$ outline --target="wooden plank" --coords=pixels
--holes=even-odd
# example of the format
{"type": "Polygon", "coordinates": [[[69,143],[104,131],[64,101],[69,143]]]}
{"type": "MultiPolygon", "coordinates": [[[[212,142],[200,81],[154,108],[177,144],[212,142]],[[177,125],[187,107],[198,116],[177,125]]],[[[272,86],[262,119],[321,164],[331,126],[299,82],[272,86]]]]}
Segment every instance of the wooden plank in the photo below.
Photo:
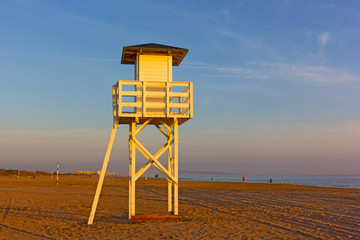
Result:
{"type": "Polygon", "coordinates": [[[169,69],[168,62],[169,56],[153,55],[140,55],[139,58],[139,66],[140,64],[139,73],[139,80],[154,81],[162,81],[164,82],[169,81],[169,69]]]}
{"type": "Polygon", "coordinates": [[[158,160],[159,157],[171,146],[166,143],[155,155],[153,155],[136,139],[133,140],[136,144],[142,151],[142,153],[145,153],[153,162],[153,166],[157,168],[168,181],[172,181],[178,182],[174,180],[173,177],[168,171],[158,160]]]}
{"type": "Polygon", "coordinates": [[[114,141],[116,133],[116,131],[118,127],[119,126],[115,125],[114,126],[112,129],[109,141],[104,159],[101,171],[100,176],[97,187],[91,211],[88,222],[88,225],[92,225],[99,199],[104,180],[107,168],[110,158],[110,156],[114,141]]]}
{"type": "Polygon", "coordinates": [[[118,81],[117,86],[117,101],[118,111],[118,115],[122,113],[122,105],[121,107],[122,101],[122,82],[120,81],[118,81]]]}
{"type": "Polygon", "coordinates": [[[141,97],[142,95],[141,91],[122,91],[121,94],[121,96],[134,96],[141,97]]]}
{"type": "MultiPolygon", "coordinates": [[[[116,94],[117,84],[116,84],[112,86],[112,95],[113,111],[113,117],[117,117],[118,115],[118,105],[117,103],[118,99],[118,95],[116,94]]],[[[114,119],[115,121],[115,118],[114,119]]]]}
{"type": "Polygon", "coordinates": [[[189,115],[187,113],[189,110],[189,108],[184,108],[180,113],[180,114],[184,114],[189,115]]]}
{"type": "Polygon", "coordinates": [[[142,82],[138,81],[130,80],[120,80],[119,82],[121,81],[122,85],[128,85],[141,86],[142,84],[142,82]]]}
{"type": "Polygon", "coordinates": [[[188,118],[189,119],[190,118],[188,113],[183,114],[181,113],[171,113],[169,116],[169,117],[174,118],[188,118]]]}
{"type": "Polygon", "coordinates": [[[174,86],[181,86],[185,87],[188,86],[188,82],[171,82],[171,85],[174,86]]]}
{"type": "Polygon", "coordinates": [[[130,156],[129,177],[129,208],[129,216],[131,216],[135,215],[135,187],[136,167],[136,154],[135,150],[136,150],[135,142],[137,141],[136,136],[136,122],[132,122],[129,126],[130,130],[130,137],[129,142],[130,152],[130,156]]]}
{"type": "Polygon", "coordinates": [[[189,108],[189,103],[169,103],[170,108],[189,108]]]}
{"type": "Polygon", "coordinates": [[[161,92],[159,91],[147,91],[146,93],[148,97],[159,97],[163,98],[167,95],[165,95],[165,91],[161,92]]]}
{"type": "Polygon", "coordinates": [[[174,180],[173,184],[174,188],[174,194],[173,192],[174,198],[174,207],[173,205],[174,211],[174,215],[178,215],[178,171],[178,145],[179,141],[178,128],[178,121],[175,117],[173,127],[173,151],[174,166],[173,164],[174,169],[172,170],[174,170],[173,175],[174,173],[174,180]]]}
{"type": "Polygon", "coordinates": [[[147,82],[149,87],[154,88],[164,88],[166,87],[165,82],[159,81],[145,81],[147,82]]]}
{"type": "Polygon", "coordinates": [[[190,89],[190,118],[194,117],[193,116],[193,83],[191,82],[189,83],[190,89]]]}
{"type": "Polygon", "coordinates": [[[179,221],[179,216],[177,215],[136,215],[131,217],[131,222],[132,224],[148,222],[175,222],[179,221]]]}
{"type": "Polygon", "coordinates": [[[141,113],[134,113],[128,112],[124,112],[120,114],[119,112],[119,116],[120,118],[127,117],[141,117],[141,113]]]}
{"type": "Polygon", "coordinates": [[[148,109],[155,108],[165,108],[166,104],[165,102],[152,102],[148,101],[147,104],[148,104],[147,107],[148,109]]]}
{"type": "Polygon", "coordinates": [[[122,107],[141,107],[142,103],[140,102],[122,102],[122,107]]]}
{"type": "Polygon", "coordinates": [[[188,97],[189,95],[189,93],[187,92],[170,92],[170,97],[188,97]]]}
{"type": "Polygon", "coordinates": [[[166,100],[165,98],[166,104],[166,116],[170,115],[169,114],[169,109],[170,111],[169,106],[169,101],[170,97],[169,94],[170,92],[169,83],[166,83],[166,100]]]}
{"type": "Polygon", "coordinates": [[[190,88],[190,85],[186,87],[182,92],[188,92],[190,88]]]}

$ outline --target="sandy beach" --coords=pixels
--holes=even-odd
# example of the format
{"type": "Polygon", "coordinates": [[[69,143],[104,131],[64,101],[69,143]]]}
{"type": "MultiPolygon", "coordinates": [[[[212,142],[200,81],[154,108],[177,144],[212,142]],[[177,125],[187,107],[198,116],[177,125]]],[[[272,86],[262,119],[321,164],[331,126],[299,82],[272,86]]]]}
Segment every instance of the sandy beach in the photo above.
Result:
{"type": "MultiPolygon", "coordinates": [[[[59,185],[56,187],[56,179],[48,176],[40,176],[35,178],[23,177],[0,177],[0,239],[276,239],[360,239],[360,189],[350,189],[310,187],[281,184],[270,184],[206,182],[195,182],[179,181],[179,210],[181,222],[152,222],[137,224],[129,224],[127,219],[128,203],[128,183],[127,178],[106,177],[93,225],[88,227],[87,223],[98,178],[85,176],[67,176],[61,175],[59,185]]],[[[165,180],[149,178],[147,180],[140,178],[136,185],[136,215],[167,214],[167,186],[165,180]]]]}

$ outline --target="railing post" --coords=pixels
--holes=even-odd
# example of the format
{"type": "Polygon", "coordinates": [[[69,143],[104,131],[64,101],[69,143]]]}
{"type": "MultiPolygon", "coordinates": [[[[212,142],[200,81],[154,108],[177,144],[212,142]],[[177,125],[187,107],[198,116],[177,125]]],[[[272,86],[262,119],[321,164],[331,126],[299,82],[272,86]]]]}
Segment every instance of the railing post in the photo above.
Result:
{"type": "Polygon", "coordinates": [[[117,96],[118,112],[118,116],[120,117],[122,114],[122,82],[123,81],[119,80],[117,86],[118,84],[117,90],[118,98],[117,96]]]}
{"type": "Polygon", "coordinates": [[[165,105],[166,109],[166,117],[168,117],[170,112],[169,105],[169,91],[170,93],[169,88],[169,86],[170,82],[168,82],[164,83],[166,84],[166,107],[165,105]]]}
{"type": "Polygon", "coordinates": [[[142,86],[143,84],[142,89],[142,113],[143,117],[146,117],[146,81],[142,81],[142,86]]]}
{"type": "Polygon", "coordinates": [[[113,113],[114,121],[117,116],[118,118],[118,101],[117,88],[117,84],[116,84],[112,86],[112,97],[113,109],[113,113]]]}

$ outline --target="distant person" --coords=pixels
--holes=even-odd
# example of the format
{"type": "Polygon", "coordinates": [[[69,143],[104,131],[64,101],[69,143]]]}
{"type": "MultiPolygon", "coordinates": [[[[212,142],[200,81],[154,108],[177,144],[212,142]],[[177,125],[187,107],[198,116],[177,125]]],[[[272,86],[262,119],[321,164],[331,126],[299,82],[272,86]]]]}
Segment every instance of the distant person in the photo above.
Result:
{"type": "Polygon", "coordinates": [[[272,178],[270,178],[269,183],[270,184],[272,184],[272,178]]]}
{"type": "Polygon", "coordinates": [[[243,182],[245,182],[245,176],[242,177],[243,182]]]}
{"type": "Polygon", "coordinates": [[[214,182],[214,178],[212,176],[211,181],[214,182]]]}

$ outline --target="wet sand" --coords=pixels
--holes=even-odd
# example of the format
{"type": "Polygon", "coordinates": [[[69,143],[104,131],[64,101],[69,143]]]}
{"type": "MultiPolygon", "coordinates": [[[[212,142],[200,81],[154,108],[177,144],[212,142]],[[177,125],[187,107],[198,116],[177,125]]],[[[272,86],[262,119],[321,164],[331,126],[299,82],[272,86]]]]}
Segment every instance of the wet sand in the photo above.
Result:
{"type": "MultiPolygon", "coordinates": [[[[127,219],[128,203],[128,183],[126,178],[106,178],[93,225],[88,227],[87,223],[98,178],[83,176],[60,176],[60,184],[56,187],[56,180],[46,176],[34,178],[27,177],[13,178],[0,176],[0,239],[150,239],[272,239],[276,238],[287,239],[360,239],[360,189],[350,189],[310,187],[281,184],[270,184],[203,182],[193,182],[181,181],[179,185],[179,214],[182,221],[133,224],[129,224],[127,219]]],[[[167,214],[167,186],[165,180],[148,178],[146,182],[142,177],[136,183],[136,214],[167,214]]]]}

